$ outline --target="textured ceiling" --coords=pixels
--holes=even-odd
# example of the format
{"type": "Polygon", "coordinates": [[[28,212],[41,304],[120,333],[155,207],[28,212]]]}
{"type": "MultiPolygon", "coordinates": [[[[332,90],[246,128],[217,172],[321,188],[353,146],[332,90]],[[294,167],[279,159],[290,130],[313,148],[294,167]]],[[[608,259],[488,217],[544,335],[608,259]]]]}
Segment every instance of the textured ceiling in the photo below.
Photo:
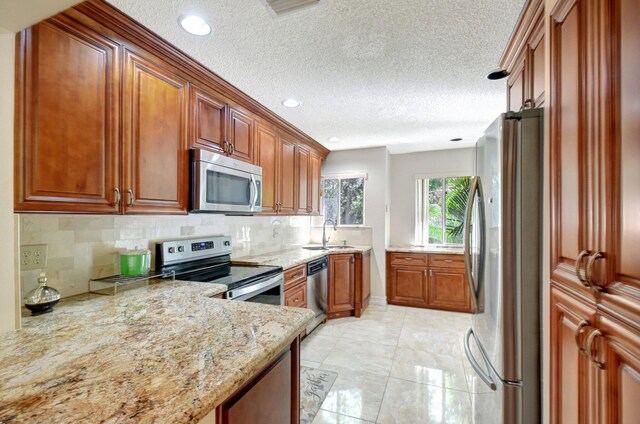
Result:
{"type": "Polygon", "coordinates": [[[485,75],[496,66],[523,4],[523,0],[327,0],[314,7],[274,18],[260,0],[107,0],[113,5],[163,37],[248,94],[332,150],[348,149],[387,145],[392,153],[471,146],[482,132],[505,107],[505,82],[485,80],[485,75]],[[182,30],[177,23],[178,16],[193,12],[205,18],[212,27],[212,33],[204,37],[193,36],[182,30]],[[287,109],[279,103],[290,96],[304,103],[297,109],[287,109]],[[333,136],[341,138],[337,144],[326,141],[333,136]],[[464,138],[462,142],[454,143],[447,141],[455,137],[464,138]]]}

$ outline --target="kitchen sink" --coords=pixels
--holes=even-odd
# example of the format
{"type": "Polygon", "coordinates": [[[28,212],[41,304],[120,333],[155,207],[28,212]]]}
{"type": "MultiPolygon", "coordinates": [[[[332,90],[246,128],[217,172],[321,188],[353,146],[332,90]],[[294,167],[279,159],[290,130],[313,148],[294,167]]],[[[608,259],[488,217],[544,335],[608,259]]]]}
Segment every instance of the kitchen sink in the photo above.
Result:
{"type": "Polygon", "coordinates": [[[328,245],[327,247],[312,245],[314,246],[303,246],[303,249],[316,251],[317,250],[322,250],[341,249],[353,249],[354,247],[355,246],[345,245],[328,245]]]}
{"type": "Polygon", "coordinates": [[[332,249],[353,249],[354,247],[355,246],[345,245],[330,245],[332,246],[327,246],[327,248],[332,249]]]}

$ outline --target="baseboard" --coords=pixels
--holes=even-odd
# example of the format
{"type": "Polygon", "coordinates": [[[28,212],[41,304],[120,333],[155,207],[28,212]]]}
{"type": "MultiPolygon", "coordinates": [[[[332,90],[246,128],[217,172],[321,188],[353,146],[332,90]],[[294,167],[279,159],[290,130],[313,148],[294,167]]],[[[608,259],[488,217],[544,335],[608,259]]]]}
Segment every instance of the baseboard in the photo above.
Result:
{"type": "Polygon", "coordinates": [[[386,296],[371,296],[370,299],[369,304],[371,305],[382,306],[386,306],[387,304],[387,300],[386,296]]]}

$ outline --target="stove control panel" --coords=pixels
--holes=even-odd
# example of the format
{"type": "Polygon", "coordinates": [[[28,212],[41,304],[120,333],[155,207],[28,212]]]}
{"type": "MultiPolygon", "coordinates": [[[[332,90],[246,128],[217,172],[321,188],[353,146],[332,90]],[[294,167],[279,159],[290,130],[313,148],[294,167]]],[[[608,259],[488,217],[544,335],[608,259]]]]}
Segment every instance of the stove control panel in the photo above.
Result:
{"type": "Polygon", "coordinates": [[[227,236],[212,236],[207,238],[189,239],[173,240],[161,242],[156,245],[157,265],[161,267],[197,260],[224,255],[230,254],[232,250],[231,241],[231,237],[227,236]]]}

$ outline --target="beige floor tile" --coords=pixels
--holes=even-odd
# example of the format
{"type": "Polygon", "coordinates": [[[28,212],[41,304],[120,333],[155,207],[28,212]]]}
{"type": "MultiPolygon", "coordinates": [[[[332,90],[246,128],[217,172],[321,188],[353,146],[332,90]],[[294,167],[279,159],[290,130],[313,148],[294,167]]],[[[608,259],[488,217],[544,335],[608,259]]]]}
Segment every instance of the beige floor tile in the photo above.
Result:
{"type": "Polygon", "coordinates": [[[402,323],[373,320],[363,320],[358,322],[353,323],[348,326],[342,336],[342,338],[357,341],[366,341],[393,346],[397,345],[401,330],[402,330],[402,323]]]}
{"type": "Polygon", "coordinates": [[[303,340],[301,344],[301,360],[313,362],[322,362],[328,355],[337,343],[338,339],[334,337],[326,336],[312,333],[303,340]]]}
{"type": "Polygon", "coordinates": [[[365,341],[349,340],[344,338],[339,340],[323,361],[323,365],[330,365],[339,366],[357,371],[363,371],[381,375],[388,376],[390,371],[396,347],[365,341]]]}
{"type": "Polygon", "coordinates": [[[322,369],[333,371],[338,373],[338,377],[334,383],[323,404],[321,409],[373,422],[376,420],[385,390],[388,377],[329,365],[322,365],[322,369]]]}
{"type": "Polygon", "coordinates": [[[467,383],[467,390],[471,393],[493,393],[490,387],[485,384],[480,378],[472,367],[466,360],[466,357],[464,363],[463,362],[467,383]]]}
{"type": "Polygon", "coordinates": [[[327,411],[321,409],[316,416],[312,424],[368,424],[368,422],[348,416],[342,415],[327,411]]]}
{"type": "Polygon", "coordinates": [[[424,351],[449,355],[453,355],[461,357],[462,353],[459,346],[462,335],[455,331],[447,331],[425,327],[412,326],[404,325],[398,343],[398,347],[408,347],[424,351]]]}
{"type": "Polygon", "coordinates": [[[422,423],[427,424],[471,424],[471,408],[469,394],[466,392],[454,390],[396,379],[390,378],[386,389],[377,423],[386,424],[422,423]]]}
{"type": "Polygon", "coordinates": [[[439,354],[417,350],[407,347],[399,347],[394,358],[391,372],[391,376],[397,378],[425,384],[433,385],[446,388],[467,391],[467,383],[462,358],[456,356],[439,354]]]}
{"type": "Polygon", "coordinates": [[[320,368],[321,364],[320,362],[316,362],[303,360],[301,358],[300,365],[302,366],[312,368],[320,368]]]}

